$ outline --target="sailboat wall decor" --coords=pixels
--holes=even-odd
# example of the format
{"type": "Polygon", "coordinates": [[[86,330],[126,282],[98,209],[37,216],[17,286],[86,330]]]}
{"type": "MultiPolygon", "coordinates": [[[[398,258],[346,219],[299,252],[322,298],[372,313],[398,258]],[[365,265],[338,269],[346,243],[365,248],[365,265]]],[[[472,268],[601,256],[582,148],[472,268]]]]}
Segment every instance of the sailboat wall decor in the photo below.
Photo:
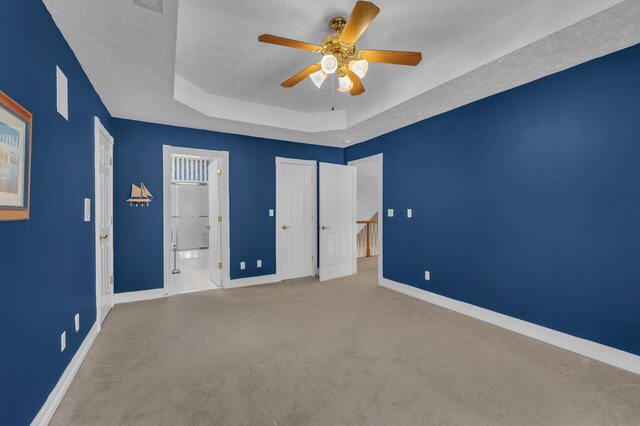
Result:
{"type": "Polygon", "coordinates": [[[139,186],[132,184],[131,193],[131,198],[126,201],[132,206],[136,205],[136,207],[140,205],[149,207],[148,206],[152,200],[153,196],[142,182],[139,186]]]}

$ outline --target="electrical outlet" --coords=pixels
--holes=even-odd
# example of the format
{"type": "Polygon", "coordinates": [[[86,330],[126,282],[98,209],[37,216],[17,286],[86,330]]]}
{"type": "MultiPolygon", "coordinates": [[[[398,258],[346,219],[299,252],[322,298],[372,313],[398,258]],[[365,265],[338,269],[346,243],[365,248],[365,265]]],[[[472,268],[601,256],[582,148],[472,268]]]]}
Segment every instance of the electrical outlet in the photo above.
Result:
{"type": "Polygon", "coordinates": [[[240,263],[240,269],[243,270],[244,270],[246,266],[244,261],[240,263]]]}
{"type": "Polygon", "coordinates": [[[430,273],[429,271],[425,271],[425,280],[430,281],[430,273]]]}
{"type": "Polygon", "coordinates": [[[74,317],[75,328],[75,332],[78,332],[80,328],[80,316],[78,312],[74,317]]]}
{"type": "Polygon", "coordinates": [[[257,260],[257,267],[260,268],[262,267],[262,262],[261,260],[257,260]]]}
{"type": "Polygon", "coordinates": [[[60,339],[61,347],[61,352],[63,352],[65,350],[66,346],[66,331],[64,331],[61,335],[61,341],[60,339]]]}
{"type": "Polygon", "coordinates": [[[412,209],[407,209],[407,216],[408,218],[412,218],[412,209]]]}
{"type": "Polygon", "coordinates": [[[388,217],[394,217],[394,209],[388,209],[388,217]]]}
{"type": "Polygon", "coordinates": [[[274,216],[274,209],[269,209],[269,216],[272,217],[274,216]]]}

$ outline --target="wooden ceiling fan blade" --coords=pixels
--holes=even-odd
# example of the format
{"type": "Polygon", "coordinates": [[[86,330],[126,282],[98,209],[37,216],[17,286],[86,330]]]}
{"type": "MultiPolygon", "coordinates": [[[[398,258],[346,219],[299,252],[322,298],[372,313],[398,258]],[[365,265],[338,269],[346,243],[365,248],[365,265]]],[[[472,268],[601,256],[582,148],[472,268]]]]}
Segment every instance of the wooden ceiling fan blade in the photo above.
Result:
{"type": "Polygon", "coordinates": [[[392,51],[386,50],[364,50],[359,52],[362,59],[372,62],[394,64],[411,66],[415,66],[421,62],[422,58],[421,52],[392,51]]]}
{"type": "Polygon", "coordinates": [[[348,44],[354,44],[371,23],[381,10],[377,6],[370,2],[364,1],[358,1],[355,6],[345,26],[340,35],[339,40],[348,44]]]}
{"type": "Polygon", "coordinates": [[[269,34],[263,34],[258,37],[259,42],[267,43],[289,47],[304,50],[315,52],[319,52],[321,48],[319,46],[304,42],[300,41],[277,36],[269,34]]]}
{"type": "Polygon", "coordinates": [[[313,73],[319,71],[321,67],[320,63],[315,63],[296,74],[289,79],[280,84],[284,87],[292,87],[300,82],[313,73]]]}
{"type": "Polygon", "coordinates": [[[356,96],[361,94],[365,92],[365,90],[360,78],[353,72],[351,70],[347,69],[345,71],[350,80],[352,81],[353,85],[352,90],[351,88],[350,93],[352,96],[356,96]]]}

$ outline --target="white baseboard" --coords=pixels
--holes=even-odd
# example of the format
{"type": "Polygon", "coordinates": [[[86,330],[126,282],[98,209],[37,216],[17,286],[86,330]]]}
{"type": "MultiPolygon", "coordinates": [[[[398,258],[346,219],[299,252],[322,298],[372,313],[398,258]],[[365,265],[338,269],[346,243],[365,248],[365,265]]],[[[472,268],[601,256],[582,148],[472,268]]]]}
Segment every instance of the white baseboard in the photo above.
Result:
{"type": "Polygon", "coordinates": [[[404,294],[463,314],[512,331],[579,354],[610,365],[635,373],[640,375],[640,356],[591,341],[577,337],[489,310],[407,285],[384,278],[380,280],[380,285],[404,294]]]}
{"type": "Polygon", "coordinates": [[[133,302],[155,299],[165,297],[164,288],[155,289],[139,291],[119,293],[114,294],[114,304],[128,303],[133,302]]]}
{"type": "Polygon", "coordinates": [[[280,282],[282,280],[275,274],[270,275],[266,275],[253,277],[242,278],[238,279],[233,279],[227,282],[224,286],[225,289],[236,288],[251,286],[276,283],[280,282]]]}
{"type": "Polygon", "coordinates": [[[32,426],[45,426],[49,423],[76,374],[94,341],[99,331],[99,325],[95,321],[83,342],[70,362],[38,413],[31,423],[32,426]]]}

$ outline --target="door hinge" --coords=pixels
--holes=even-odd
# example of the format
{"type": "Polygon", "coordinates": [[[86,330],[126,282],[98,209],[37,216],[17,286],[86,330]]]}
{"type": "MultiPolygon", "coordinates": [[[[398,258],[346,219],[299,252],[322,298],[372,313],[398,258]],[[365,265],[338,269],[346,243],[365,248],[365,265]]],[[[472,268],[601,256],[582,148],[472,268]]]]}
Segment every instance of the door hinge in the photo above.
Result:
{"type": "Polygon", "coordinates": [[[221,261],[218,265],[218,269],[222,269],[223,267],[223,265],[221,261]]]}
{"type": "Polygon", "coordinates": [[[110,277],[110,284],[113,285],[114,283],[114,277],[112,274],[110,277]]]}
{"type": "Polygon", "coordinates": [[[109,224],[113,224],[113,217],[110,217],[109,220],[109,224]]]}
{"type": "Polygon", "coordinates": [[[217,169],[217,174],[218,176],[222,176],[222,171],[221,169],[217,169]]]}
{"type": "Polygon", "coordinates": [[[312,174],[310,177],[312,182],[314,179],[314,175],[312,174]]]}
{"type": "Polygon", "coordinates": [[[218,222],[222,222],[223,219],[222,216],[218,216],[218,222]]]}
{"type": "Polygon", "coordinates": [[[113,157],[110,157],[109,160],[109,166],[112,166],[113,164],[113,157]]]}
{"type": "Polygon", "coordinates": [[[314,257],[312,254],[311,259],[313,261],[314,261],[314,257]]]}

